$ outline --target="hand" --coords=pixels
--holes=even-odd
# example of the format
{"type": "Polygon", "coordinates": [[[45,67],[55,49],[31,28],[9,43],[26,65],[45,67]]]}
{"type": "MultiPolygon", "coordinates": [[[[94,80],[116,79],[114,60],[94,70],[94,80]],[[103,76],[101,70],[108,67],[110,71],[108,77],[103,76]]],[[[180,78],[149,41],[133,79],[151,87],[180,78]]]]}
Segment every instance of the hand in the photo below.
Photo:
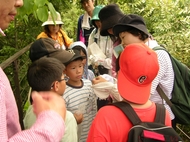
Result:
{"type": "Polygon", "coordinates": [[[107,80],[100,76],[95,77],[92,81],[92,84],[96,84],[102,82],[107,82],[107,80]]]}
{"type": "Polygon", "coordinates": [[[83,119],[83,114],[81,113],[76,112],[73,114],[76,120],[77,124],[78,124],[82,123],[83,119]]]}
{"type": "Polygon", "coordinates": [[[33,106],[33,110],[37,117],[41,112],[48,110],[52,110],[56,112],[65,120],[66,112],[66,108],[64,99],[60,96],[55,93],[50,91],[46,92],[38,92],[34,91],[32,92],[33,106]]]}

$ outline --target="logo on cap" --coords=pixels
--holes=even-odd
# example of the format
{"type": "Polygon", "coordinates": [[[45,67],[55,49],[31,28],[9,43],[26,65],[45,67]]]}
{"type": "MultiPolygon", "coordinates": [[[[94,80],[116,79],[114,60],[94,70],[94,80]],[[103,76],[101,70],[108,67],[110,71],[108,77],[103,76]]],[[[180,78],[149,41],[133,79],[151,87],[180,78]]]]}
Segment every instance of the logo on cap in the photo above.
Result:
{"type": "Polygon", "coordinates": [[[75,54],[75,52],[71,49],[67,50],[67,51],[73,54],[75,54]]]}
{"type": "Polygon", "coordinates": [[[61,48],[60,44],[56,42],[54,45],[54,48],[57,49],[61,49],[61,48]]]}
{"type": "Polygon", "coordinates": [[[139,77],[138,81],[141,85],[147,78],[147,76],[142,76],[140,77],[139,77]]]}

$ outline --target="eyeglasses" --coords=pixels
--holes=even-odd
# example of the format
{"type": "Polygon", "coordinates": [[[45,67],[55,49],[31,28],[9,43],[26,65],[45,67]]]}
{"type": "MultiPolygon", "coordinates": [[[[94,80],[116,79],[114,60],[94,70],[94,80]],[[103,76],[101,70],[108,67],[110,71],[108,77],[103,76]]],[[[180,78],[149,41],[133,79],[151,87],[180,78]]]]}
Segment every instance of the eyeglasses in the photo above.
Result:
{"type": "Polygon", "coordinates": [[[64,78],[57,81],[59,82],[63,81],[64,79],[66,83],[69,79],[70,78],[66,75],[64,75],[64,78]]]}
{"type": "MultiPolygon", "coordinates": [[[[64,75],[64,78],[56,81],[60,82],[65,80],[66,83],[69,79],[70,78],[66,75],[64,75]]],[[[54,82],[51,87],[52,90],[53,88],[53,87],[55,83],[56,82],[54,82]]]]}

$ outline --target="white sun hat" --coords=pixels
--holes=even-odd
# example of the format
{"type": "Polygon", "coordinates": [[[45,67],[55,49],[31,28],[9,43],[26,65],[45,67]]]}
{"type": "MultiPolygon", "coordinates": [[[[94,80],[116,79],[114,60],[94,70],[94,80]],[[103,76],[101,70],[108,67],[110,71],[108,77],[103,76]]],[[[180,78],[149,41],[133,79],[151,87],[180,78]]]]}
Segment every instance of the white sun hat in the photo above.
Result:
{"type": "MultiPolygon", "coordinates": [[[[48,17],[47,21],[45,21],[42,25],[42,26],[49,25],[54,25],[54,23],[50,12],[48,12],[48,17]]],[[[63,24],[62,20],[61,19],[60,13],[59,12],[55,12],[57,13],[57,16],[55,20],[54,18],[55,22],[56,25],[63,24]]]]}

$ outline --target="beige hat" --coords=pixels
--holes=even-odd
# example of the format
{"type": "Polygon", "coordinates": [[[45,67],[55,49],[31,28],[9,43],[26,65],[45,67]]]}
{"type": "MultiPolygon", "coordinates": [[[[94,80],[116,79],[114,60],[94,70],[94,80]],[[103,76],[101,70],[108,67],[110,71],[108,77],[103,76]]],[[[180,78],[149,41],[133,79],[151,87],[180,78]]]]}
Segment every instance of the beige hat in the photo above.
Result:
{"type": "MultiPolygon", "coordinates": [[[[48,15],[49,13],[47,21],[45,21],[42,25],[42,26],[49,25],[54,25],[54,23],[50,12],[49,10],[48,15]]],[[[55,12],[57,13],[57,18],[56,16],[55,23],[56,25],[63,24],[62,20],[61,19],[60,13],[59,12],[55,12]]]]}

